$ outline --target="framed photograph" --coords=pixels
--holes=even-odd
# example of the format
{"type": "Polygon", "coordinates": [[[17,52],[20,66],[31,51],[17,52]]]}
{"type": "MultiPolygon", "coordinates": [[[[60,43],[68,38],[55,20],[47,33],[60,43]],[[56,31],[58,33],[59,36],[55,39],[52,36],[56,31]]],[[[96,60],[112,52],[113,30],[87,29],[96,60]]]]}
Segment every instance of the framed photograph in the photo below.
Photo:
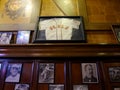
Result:
{"type": "Polygon", "coordinates": [[[82,66],[82,77],[83,83],[98,83],[98,76],[96,63],[83,63],[81,64],[82,66]]]}
{"type": "Polygon", "coordinates": [[[0,32],[0,44],[10,44],[10,43],[12,36],[12,32],[0,32]]]}
{"type": "Polygon", "coordinates": [[[49,86],[49,90],[64,90],[64,85],[62,84],[50,84],[49,86]]]}
{"type": "Polygon", "coordinates": [[[33,43],[48,42],[86,42],[85,36],[84,29],[83,17],[81,16],[58,16],[44,17],[40,16],[42,17],[39,17],[37,28],[34,33],[33,42],[33,43]]]}
{"type": "Polygon", "coordinates": [[[120,24],[118,25],[112,25],[111,27],[115,37],[118,42],[120,43],[120,24]]]}
{"type": "Polygon", "coordinates": [[[16,63],[14,64],[9,64],[8,67],[6,75],[5,82],[19,82],[21,73],[22,65],[21,63],[16,63]]]}
{"type": "Polygon", "coordinates": [[[0,30],[5,31],[5,30],[9,31],[14,30],[34,30],[35,28],[36,21],[38,16],[39,16],[41,4],[41,0],[0,0],[0,30]]]}
{"type": "Polygon", "coordinates": [[[1,72],[1,68],[2,66],[0,62],[0,64],[0,70],[1,72]]]}
{"type": "Polygon", "coordinates": [[[113,82],[120,82],[120,67],[109,67],[109,73],[110,81],[113,82]]]}
{"type": "Polygon", "coordinates": [[[16,83],[15,88],[14,90],[31,90],[29,88],[29,84],[17,84],[16,83]]]}
{"type": "Polygon", "coordinates": [[[32,31],[18,31],[17,35],[16,44],[28,44],[30,40],[30,32],[32,31]]]}
{"type": "Polygon", "coordinates": [[[120,90],[120,87],[114,87],[113,90],[120,90]]]}
{"type": "Polygon", "coordinates": [[[88,90],[88,85],[73,85],[73,90],[88,90]]]}
{"type": "Polygon", "coordinates": [[[39,80],[38,78],[39,81],[37,82],[42,83],[54,83],[54,63],[39,63],[39,80]]]}

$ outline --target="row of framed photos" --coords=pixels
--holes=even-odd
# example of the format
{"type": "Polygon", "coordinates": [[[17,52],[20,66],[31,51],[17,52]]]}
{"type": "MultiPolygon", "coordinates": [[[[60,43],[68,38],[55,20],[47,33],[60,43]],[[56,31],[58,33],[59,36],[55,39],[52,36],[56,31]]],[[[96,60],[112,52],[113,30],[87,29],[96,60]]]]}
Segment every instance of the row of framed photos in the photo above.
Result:
{"type": "MultiPolygon", "coordinates": [[[[49,90],[64,90],[64,84],[49,84],[49,90]]],[[[30,85],[28,84],[16,84],[14,90],[30,90],[30,85]]],[[[73,90],[89,90],[88,87],[88,85],[73,85],[73,90]]],[[[120,87],[113,87],[113,90],[120,90],[120,87]]]]}
{"type": "MultiPolygon", "coordinates": [[[[97,64],[95,63],[81,63],[82,71],[82,79],[83,83],[98,83],[99,81],[99,77],[98,72],[99,72],[97,68],[97,64]]],[[[53,63],[39,63],[39,68],[38,73],[39,71],[38,79],[38,83],[54,83],[55,71],[55,64],[53,63]]],[[[20,80],[20,78],[22,70],[22,63],[10,63],[8,66],[6,75],[5,82],[16,83],[14,82],[19,82],[20,80]]],[[[115,66],[117,67],[109,67],[108,71],[110,80],[112,82],[120,82],[120,66],[115,66]]],[[[1,70],[1,66],[2,66],[0,63],[0,68],[1,70]]]]}
{"type": "MultiPolygon", "coordinates": [[[[29,30],[25,30],[27,31],[18,31],[17,33],[16,44],[28,44],[30,40],[30,35],[31,31],[29,30]]],[[[13,32],[0,32],[0,44],[10,44],[13,34],[13,32]]]]}

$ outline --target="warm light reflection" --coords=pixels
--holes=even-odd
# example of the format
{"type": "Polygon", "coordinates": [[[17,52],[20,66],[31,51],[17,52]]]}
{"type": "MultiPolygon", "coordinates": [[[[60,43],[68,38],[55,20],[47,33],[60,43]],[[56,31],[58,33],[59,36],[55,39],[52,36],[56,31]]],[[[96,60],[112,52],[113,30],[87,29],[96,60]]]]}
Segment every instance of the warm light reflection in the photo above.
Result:
{"type": "Polygon", "coordinates": [[[25,10],[27,11],[32,9],[32,3],[30,1],[26,6],[25,10]]]}

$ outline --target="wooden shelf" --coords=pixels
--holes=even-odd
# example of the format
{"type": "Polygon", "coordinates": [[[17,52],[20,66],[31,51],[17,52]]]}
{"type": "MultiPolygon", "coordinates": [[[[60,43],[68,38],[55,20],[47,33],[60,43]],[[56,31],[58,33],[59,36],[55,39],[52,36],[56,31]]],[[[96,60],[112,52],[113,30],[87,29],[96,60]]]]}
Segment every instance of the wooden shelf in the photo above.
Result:
{"type": "Polygon", "coordinates": [[[5,57],[86,57],[87,55],[87,57],[106,56],[104,57],[111,56],[120,56],[120,45],[118,44],[107,44],[103,43],[99,44],[94,44],[78,43],[43,43],[41,44],[36,44],[20,45],[13,44],[9,45],[0,45],[0,57],[4,58],[5,57]]]}

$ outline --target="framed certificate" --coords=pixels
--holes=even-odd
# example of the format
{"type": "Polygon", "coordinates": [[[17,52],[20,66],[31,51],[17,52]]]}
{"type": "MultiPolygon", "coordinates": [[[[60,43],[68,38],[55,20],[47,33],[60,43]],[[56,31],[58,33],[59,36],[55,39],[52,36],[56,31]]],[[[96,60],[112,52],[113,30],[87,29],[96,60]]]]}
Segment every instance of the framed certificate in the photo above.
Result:
{"type": "Polygon", "coordinates": [[[53,16],[49,17],[39,17],[39,18],[36,30],[35,31],[33,39],[33,43],[48,42],[86,42],[85,36],[84,29],[83,17],[79,16],[58,16],[54,17],[56,16],[53,16]]]}

